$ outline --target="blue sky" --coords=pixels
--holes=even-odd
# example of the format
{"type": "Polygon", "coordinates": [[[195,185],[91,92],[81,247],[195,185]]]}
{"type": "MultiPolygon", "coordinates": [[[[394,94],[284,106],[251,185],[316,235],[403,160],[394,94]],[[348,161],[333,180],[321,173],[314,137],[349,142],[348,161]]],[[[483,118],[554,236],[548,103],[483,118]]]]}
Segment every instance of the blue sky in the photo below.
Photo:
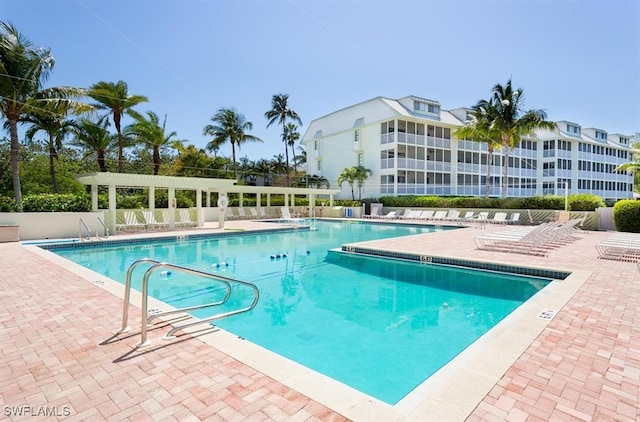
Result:
{"type": "MultiPolygon", "coordinates": [[[[490,96],[492,86],[512,78],[515,86],[523,88],[527,107],[544,109],[551,120],[569,120],[584,126],[630,135],[640,131],[640,1],[631,0],[216,0],[0,0],[0,20],[11,22],[37,45],[51,47],[57,63],[48,84],[87,87],[98,81],[127,81],[130,93],[148,96],[150,101],[136,108],[141,112],[151,111],[167,116],[167,129],[201,148],[208,142],[201,130],[220,107],[236,107],[254,126],[252,133],[265,141],[261,144],[243,144],[237,157],[268,158],[285,151],[278,126],[267,128],[264,116],[275,93],[289,93],[291,107],[303,118],[302,135],[312,119],[377,96],[396,98],[414,95],[439,101],[445,110],[470,105],[490,96]]],[[[230,147],[224,147],[220,153],[230,156],[230,147]]]]}

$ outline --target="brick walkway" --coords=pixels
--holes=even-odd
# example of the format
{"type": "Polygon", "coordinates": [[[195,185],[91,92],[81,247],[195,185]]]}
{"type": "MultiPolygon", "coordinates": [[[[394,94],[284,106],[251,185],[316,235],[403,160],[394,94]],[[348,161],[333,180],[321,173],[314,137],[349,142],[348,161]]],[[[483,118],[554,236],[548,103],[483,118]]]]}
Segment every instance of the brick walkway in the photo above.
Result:
{"type": "MultiPolygon", "coordinates": [[[[0,325],[2,332],[0,339],[0,401],[4,408],[0,419],[8,417],[6,407],[32,406],[31,414],[47,410],[71,414],[64,420],[161,420],[264,421],[268,420],[315,421],[342,421],[346,419],[338,414],[207,345],[194,338],[168,343],[156,342],[156,346],[140,354],[130,347],[138,341],[129,337],[115,339],[110,336],[118,327],[123,302],[104,290],[15,244],[0,244],[0,289],[0,325]]],[[[133,311],[131,325],[140,324],[139,316],[133,311]]],[[[11,420],[26,420],[16,416],[11,420]]]]}
{"type": "MultiPolygon", "coordinates": [[[[138,339],[110,337],[119,324],[122,300],[86,280],[17,244],[0,244],[0,298],[2,335],[0,339],[0,401],[4,406],[29,405],[34,411],[43,406],[62,412],[69,408],[70,416],[64,420],[245,420],[338,421],[346,418],[195,338],[185,335],[170,343],[155,342],[149,350],[140,353],[131,347],[138,339]]],[[[640,419],[640,278],[635,264],[596,259],[594,244],[607,234],[593,233],[542,258],[475,250],[472,239],[475,232],[460,230],[386,243],[396,249],[413,250],[520,265],[592,270],[592,274],[577,293],[475,408],[467,421],[635,421],[640,419]]],[[[139,312],[132,311],[132,326],[139,323],[139,312]]],[[[7,418],[6,406],[0,418],[7,418]]],[[[11,420],[26,420],[16,416],[11,420]]],[[[426,413],[421,419],[430,420],[426,413]]]]}

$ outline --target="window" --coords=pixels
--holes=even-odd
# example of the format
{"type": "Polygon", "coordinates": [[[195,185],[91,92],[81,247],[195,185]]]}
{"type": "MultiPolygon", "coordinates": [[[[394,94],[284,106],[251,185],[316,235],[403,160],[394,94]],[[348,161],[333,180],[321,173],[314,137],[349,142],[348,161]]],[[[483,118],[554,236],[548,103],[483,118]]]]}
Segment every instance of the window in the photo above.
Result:
{"type": "Polygon", "coordinates": [[[360,138],[360,134],[359,129],[356,129],[354,132],[354,142],[359,142],[360,138]]]}
{"type": "Polygon", "coordinates": [[[571,124],[567,124],[567,132],[573,134],[579,135],[580,133],[580,127],[576,125],[571,124]]]}
{"type": "Polygon", "coordinates": [[[364,166],[364,160],[363,153],[359,153],[358,155],[358,159],[357,160],[358,166],[364,166]]]}
{"type": "Polygon", "coordinates": [[[318,140],[314,140],[314,150],[317,151],[318,149],[318,140]]]}
{"type": "Polygon", "coordinates": [[[439,106],[430,104],[428,106],[428,112],[430,113],[439,114],[440,111],[439,106]]]}
{"type": "Polygon", "coordinates": [[[414,100],[414,110],[417,111],[422,111],[422,112],[426,111],[426,105],[425,103],[420,101],[414,100]]]}
{"type": "Polygon", "coordinates": [[[322,160],[318,160],[317,165],[318,172],[319,171],[323,170],[322,169],[322,160]]]}
{"type": "Polygon", "coordinates": [[[602,131],[596,131],[595,134],[596,139],[603,140],[607,140],[607,133],[602,131]]]}

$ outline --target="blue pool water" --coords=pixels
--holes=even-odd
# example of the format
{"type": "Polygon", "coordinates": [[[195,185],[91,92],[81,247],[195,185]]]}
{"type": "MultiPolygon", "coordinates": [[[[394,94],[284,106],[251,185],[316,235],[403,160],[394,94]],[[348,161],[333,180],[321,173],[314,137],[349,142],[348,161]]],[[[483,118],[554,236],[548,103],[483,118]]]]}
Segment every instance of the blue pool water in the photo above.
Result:
{"type": "MultiPolygon", "coordinates": [[[[215,322],[220,327],[390,404],[394,404],[547,284],[549,280],[514,275],[343,254],[328,250],[352,242],[424,233],[434,229],[426,227],[318,221],[316,230],[201,238],[183,241],[167,241],[94,248],[90,247],[60,249],[53,252],[123,283],[127,267],[144,256],[255,283],[260,289],[261,298],[256,308],[250,312],[215,322]],[[271,258],[277,254],[286,254],[285,258],[271,258]]],[[[176,308],[214,301],[222,295],[220,288],[209,280],[178,274],[169,276],[157,274],[150,280],[149,293],[176,308]]],[[[237,286],[229,306],[238,308],[251,301],[252,293],[237,286]]],[[[146,267],[134,272],[134,288],[140,289],[140,281],[146,267]]],[[[205,309],[195,312],[195,316],[204,317],[221,311],[205,309]]]]}

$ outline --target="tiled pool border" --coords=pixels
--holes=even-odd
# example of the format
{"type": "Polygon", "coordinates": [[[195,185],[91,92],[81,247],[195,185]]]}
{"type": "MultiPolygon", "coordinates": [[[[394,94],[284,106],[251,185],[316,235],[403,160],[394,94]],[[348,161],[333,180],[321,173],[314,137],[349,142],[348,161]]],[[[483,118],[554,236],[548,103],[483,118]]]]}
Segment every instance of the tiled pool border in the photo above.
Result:
{"type": "Polygon", "coordinates": [[[424,264],[435,264],[456,266],[484,270],[493,271],[560,280],[566,279],[571,273],[566,271],[562,271],[528,267],[514,266],[483,261],[477,261],[430,255],[393,251],[349,245],[342,245],[340,250],[344,253],[366,255],[379,257],[405,260],[423,263],[424,264]]]}

